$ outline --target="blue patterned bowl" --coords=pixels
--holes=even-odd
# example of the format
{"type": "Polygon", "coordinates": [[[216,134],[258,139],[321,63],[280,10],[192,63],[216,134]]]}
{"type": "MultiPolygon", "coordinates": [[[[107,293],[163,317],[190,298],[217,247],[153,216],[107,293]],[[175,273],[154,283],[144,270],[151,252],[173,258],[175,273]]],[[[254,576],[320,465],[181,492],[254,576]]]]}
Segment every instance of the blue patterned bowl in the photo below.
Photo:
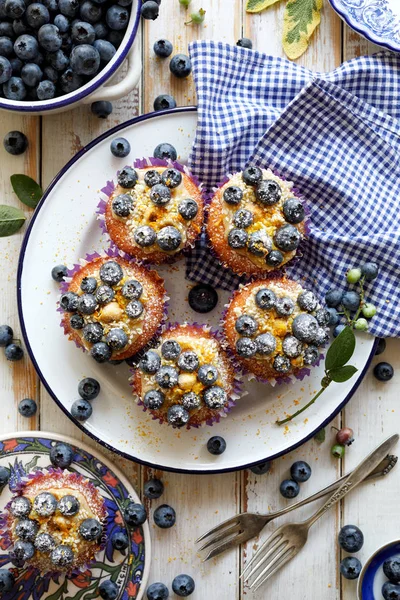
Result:
{"type": "Polygon", "coordinates": [[[384,561],[390,558],[400,558],[400,541],[396,540],[388,543],[376,550],[374,554],[368,559],[363,568],[358,581],[357,594],[358,600],[384,600],[381,591],[383,584],[387,581],[382,568],[384,561]]]}
{"type": "Polygon", "coordinates": [[[400,4],[399,0],[329,0],[332,6],[336,11],[349,26],[369,40],[376,44],[387,48],[394,51],[400,51],[400,4]]]}

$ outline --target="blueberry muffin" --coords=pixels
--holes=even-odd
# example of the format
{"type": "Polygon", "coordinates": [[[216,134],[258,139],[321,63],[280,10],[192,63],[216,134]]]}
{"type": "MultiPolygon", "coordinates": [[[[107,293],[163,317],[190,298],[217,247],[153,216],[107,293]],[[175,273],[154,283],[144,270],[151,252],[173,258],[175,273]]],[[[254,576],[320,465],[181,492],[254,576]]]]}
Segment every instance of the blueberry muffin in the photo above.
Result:
{"type": "Polygon", "coordinates": [[[136,263],[117,256],[113,257],[105,256],[92,259],[73,273],[69,282],[65,285],[60,300],[60,307],[64,314],[62,322],[66,335],[84,350],[88,351],[98,363],[129,358],[144,348],[156,335],[163,320],[166,299],[163,281],[156,272],[136,263]]]}
{"type": "Polygon", "coordinates": [[[143,404],[161,423],[166,422],[176,428],[198,426],[205,422],[210,423],[217,420],[233,406],[233,400],[239,395],[238,383],[234,376],[234,371],[227,355],[216,336],[211,331],[196,325],[175,325],[163,333],[158,346],[145,354],[133,374],[132,380],[133,390],[143,404]]]}
{"type": "Polygon", "coordinates": [[[212,247],[222,263],[238,274],[259,275],[278,269],[294,258],[305,233],[305,210],[302,202],[292,191],[293,184],[283,180],[268,169],[262,170],[254,166],[250,166],[242,172],[234,174],[228,181],[217,190],[211,202],[207,225],[207,231],[212,247]]]}
{"type": "MultiPolygon", "coordinates": [[[[105,227],[113,243],[119,248],[131,255],[144,261],[156,264],[176,261],[180,256],[182,251],[193,245],[201,230],[204,214],[202,195],[199,187],[187,170],[177,163],[153,159],[154,165],[137,168],[126,167],[117,174],[117,186],[111,192],[105,205],[99,204],[100,214],[104,211],[104,221],[105,227]]],[[[146,164],[140,161],[140,165],[146,164]]]]}
{"type": "Polygon", "coordinates": [[[13,545],[9,552],[10,558],[14,565],[18,567],[28,566],[39,569],[42,573],[55,572],[68,572],[76,568],[81,568],[91,563],[102,546],[103,526],[107,516],[104,500],[95,487],[81,474],[58,470],[36,472],[32,478],[28,479],[7,506],[8,513],[7,526],[13,545]]]}
{"type": "Polygon", "coordinates": [[[316,365],[320,356],[320,348],[329,340],[329,312],[320,306],[313,292],[305,290],[298,282],[283,277],[275,279],[256,280],[242,287],[235,292],[228,306],[223,323],[224,331],[228,344],[235,356],[246,370],[262,380],[277,380],[293,374],[298,375],[304,368],[316,365]]]}

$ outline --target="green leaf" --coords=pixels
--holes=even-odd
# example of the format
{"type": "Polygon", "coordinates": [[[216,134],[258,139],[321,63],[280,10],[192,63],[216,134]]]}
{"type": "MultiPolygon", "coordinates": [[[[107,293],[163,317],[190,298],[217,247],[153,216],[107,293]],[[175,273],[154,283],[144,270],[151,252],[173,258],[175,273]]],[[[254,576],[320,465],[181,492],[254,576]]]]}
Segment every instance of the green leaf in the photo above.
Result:
{"type": "Polygon", "coordinates": [[[25,221],[25,216],[21,210],[11,206],[5,205],[0,205],[0,237],[6,237],[14,234],[21,228],[25,221]]]}
{"type": "Polygon", "coordinates": [[[256,13],[260,12],[265,9],[280,1],[281,0],[247,0],[246,9],[247,12],[252,13],[256,13]]]}
{"type": "Polygon", "coordinates": [[[322,443],[325,441],[326,437],[326,432],[325,428],[322,428],[314,437],[314,438],[318,443],[322,443]]]}
{"type": "Polygon", "coordinates": [[[292,60],[296,59],[304,53],[308,47],[309,41],[314,31],[320,22],[320,13],[322,6],[322,0],[288,0],[284,15],[283,38],[283,47],[286,54],[292,60]]]}
{"type": "Polygon", "coordinates": [[[354,352],[356,342],[353,330],[347,325],[332,343],[327,352],[325,362],[325,368],[329,371],[329,375],[331,375],[331,371],[343,366],[350,360],[354,352]]]}
{"type": "Polygon", "coordinates": [[[43,192],[40,186],[31,178],[23,174],[15,174],[10,177],[11,184],[15,193],[21,202],[25,204],[31,208],[35,208],[43,195],[43,192]]]}
{"type": "Polygon", "coordinates": [[[351,365],[346,365],[330,371],[330,376],[334,382],[342,383],[348,380],[357,372],[357,368],[351,365]]]}
{"type": "Polygon", "coordinates": [[[25,465],[25,469],[27,473],[28,472],[36,467],[37,463],[39,459],[39,456],[35,456],[25,465]]]}

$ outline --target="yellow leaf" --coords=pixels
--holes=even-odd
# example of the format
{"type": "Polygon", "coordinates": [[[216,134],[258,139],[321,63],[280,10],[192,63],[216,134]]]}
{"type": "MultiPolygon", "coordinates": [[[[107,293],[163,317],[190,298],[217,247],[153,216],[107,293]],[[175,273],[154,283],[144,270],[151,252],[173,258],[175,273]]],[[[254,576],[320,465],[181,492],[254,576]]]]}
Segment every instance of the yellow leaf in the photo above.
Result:
{"type": "Polygon", "coordinates": [[[320,22],[320,14],[323,0],[288,0],[284,15],[283,38],[283,48],[288,58],[294,60],[301,56],[306,50],[309,44],[309,41],[314,31],[320,22]]]}
{"type": "Polygon", "coordinates": [[[260,12],[265,9],[280,1],[281,0],[247,0],[246,9],[247,12],[251,13],[255,13],[260,12]]]}

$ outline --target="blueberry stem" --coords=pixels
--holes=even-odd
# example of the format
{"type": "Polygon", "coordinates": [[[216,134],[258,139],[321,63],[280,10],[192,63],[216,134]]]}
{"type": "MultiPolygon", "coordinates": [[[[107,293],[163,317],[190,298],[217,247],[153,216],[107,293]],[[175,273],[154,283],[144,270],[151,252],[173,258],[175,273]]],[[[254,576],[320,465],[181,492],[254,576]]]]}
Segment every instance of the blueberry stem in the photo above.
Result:
{"type": "Polygon", "coordinates": [[[294,414],[290,415],[284,419],[275,421],[277,422],[275,423],[280,426],[290,421],[302,413],[306,410],[312,405],[313,405],[320,395],[323,393],[327,386],[323,387],[321,387],[321,388],[318,392],[307,404],[297,411],[294,414]]]}

